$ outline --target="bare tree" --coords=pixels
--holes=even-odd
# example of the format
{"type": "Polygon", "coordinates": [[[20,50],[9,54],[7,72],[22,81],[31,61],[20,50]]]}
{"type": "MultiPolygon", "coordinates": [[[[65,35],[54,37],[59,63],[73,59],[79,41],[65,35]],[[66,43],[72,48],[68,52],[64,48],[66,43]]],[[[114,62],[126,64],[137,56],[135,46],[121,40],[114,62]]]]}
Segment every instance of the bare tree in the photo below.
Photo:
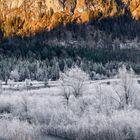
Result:
{"type": "Polygon", "coordinates": [[[137,81],[135,77],[135,75],[132,69],[128,70],[127,70],[125,66],[124,66],[120,68],[118,72],[118,76],[120,80],[120,89],[118,90],[114,88],[114,90],[118,98],[115,100],[119,102],[121,108],[123,108],[129,105],[132,105],[136,97],[137,91],[137,81]]]}
{"type": "Polygon", "coordinates": [[[48,85],[48,78],[46,74],[44,77],[44,86],[47,87],[48,85]]]}
{"type": "Polygon", "coordinates": [[[71,93],[70,88],[62,84],[62,95],[63,97],[66,101],[67,107],[69,105],[69,101],[71,93]]]}
{"type": "Polygon", "coordinates": [[[2,81],[0,79],[0,94],[2,94],[2,81]]]}
{"type": "Polygon", "coordinates": [[[66,71],[65,73],[61,74],[61,79],[64,85],[69,87],[71,94],[72,92],[74,96],[77,97],[81,96],[83,94],[85,81],[89,79],[89,75],[76,66],[76,67],[73,68],[66,71]]]}

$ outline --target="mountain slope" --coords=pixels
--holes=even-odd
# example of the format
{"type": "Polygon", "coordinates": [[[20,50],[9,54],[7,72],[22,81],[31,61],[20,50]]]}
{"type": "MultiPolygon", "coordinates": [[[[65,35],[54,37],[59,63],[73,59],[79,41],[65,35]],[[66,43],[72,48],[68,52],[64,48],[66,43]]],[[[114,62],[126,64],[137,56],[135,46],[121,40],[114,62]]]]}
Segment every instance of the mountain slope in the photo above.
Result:
{"type": "Polygon", "coordinates": [[[140,1],[138,0],[1,0],[0,3],[0,24],[5,36],[12,36],[13,34],[20,35],[25,36],[23,35],[28,35],[35,34],[42,31],[42,30],[47,29],[48,31],[51,30],[60,25],[68,25],[69,23],[73,23],[73,22],[78,24],[89,23],[91,20],[100,19],[112,18],[130,14],[131,16],[134,20],[138,20],[140,17],[140,1]]]}

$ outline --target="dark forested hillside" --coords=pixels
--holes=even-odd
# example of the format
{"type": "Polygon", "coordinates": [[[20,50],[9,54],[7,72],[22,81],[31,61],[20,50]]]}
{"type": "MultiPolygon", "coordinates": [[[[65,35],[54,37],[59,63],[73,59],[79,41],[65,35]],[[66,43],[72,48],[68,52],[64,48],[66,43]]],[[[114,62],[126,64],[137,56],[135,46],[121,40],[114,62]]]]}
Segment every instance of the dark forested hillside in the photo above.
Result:
{"type": "Polygon", "coordinates": [[[139,33],[140,27],[140,20],[134,20],[129,14],[127,15],[123,15],[123,16],[100,19],[101,18],[94,19],[92,20],[88,23],[77,24],[76,22],[70,23],[67,26],[61,25],[55,28],[50,31],[46,30],[46,29],[34,34],[31,34],[27,36],[22,36],[14,34],[13,35],[8,37],[4,37],[4,33],[2,29],[0,33],[0,38],[1,44],[12,44],[16,46],[30,46],[28,45],[33,46],[39,43],[45,44],[51,46],[79,47],[100,48],[121,48],[119,47],[128,48],[135,48],[139,49],[140,43],[140,31],[139,33]]]}
{"type": "Polygon", "coordinates": [[[10,78],[11,72],[15,70],[18,75],[18,80],[22,81],[28,78],[35,80],[44,80],[44,77],[55,80],[59,79],[59,74],[64,71],[68,67],[72,67],[73,65],[77,65],[90,74],[91,78],[96,77],[95,75],[100,74],[100,77],[110,77],[116,74],[118,67],[124,63],[129,67],[132,66],[136,73],[140,73],[140,17],[139,13],[140,5],[139,1],[132,0],[128,1],[124,0],[97,0],[99,1],[91,0],[77,0],[73,1],[69,0],[62,1],[56,0],[55,2],[47,0],[40,1],[34,0],[36,1],[12,0],[1,0],[0,4],[0,61],[1,73],[0,78],[5,81],[10,78]],[[25,67],[21,69],[22,65],[25,67]]]}

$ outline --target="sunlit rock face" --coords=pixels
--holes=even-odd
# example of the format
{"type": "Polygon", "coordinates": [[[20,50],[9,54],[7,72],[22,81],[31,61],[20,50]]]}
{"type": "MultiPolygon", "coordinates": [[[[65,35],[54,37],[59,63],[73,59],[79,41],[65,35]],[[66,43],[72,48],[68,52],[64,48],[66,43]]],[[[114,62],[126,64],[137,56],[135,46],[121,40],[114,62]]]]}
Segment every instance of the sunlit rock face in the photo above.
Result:
{"type": "Polygon", "coordinates": [[[43,29],[47,29],[50,30],[56,27],[61,24],[65,25],[70,23],[74,21],[75,22],[79,24],[80,23],[87,23],[91,20],[94,20],[94,18],[101,18],[101,19],[110,17],[114,17],[126,14],[129,12],[131,14],[132,18],[136,20],[140,19],[140,0],[0,0],[0,20],[3,22],[0,22],[2,27],[6,30],[7,30],[9,22],[13,20],[17,20],[16,17],[20,18],[18,22],[16,22],[17,25],[17,23],[22,21],[23,22],[20,27],[21,28],[15,30],[15,26],[14,29],[10,30],[10,26],[8,32],[12,32],[20,34],[27,34],[27,32],[30,32],[35,33],[43,29]]]}
{"type": "Polygon", "coordinates": [[[0,7],[2,10],[7,9],[11,10],[16,8],[20,8],[19,9],[24,7],[28,7],[27,11],[28,10],[31,10],[33,12],[32,10],[36,10],[40,8],[44,9],[45,7],[45,10],[49,10],[51,7],[54,11],[55,12],[62,11],[63,9],[61,2],[58,0],[1,0],[0,3],[0,7]],[[41,6],[43,7],[40,7],[41,6]]]}
{"type": "MultiPolygon", "coordinates": [[[[43,2],[41,3],[45,5],[47,10],[53,9],[54,12],[58,12],[63,11],[63,1],[57,0],[43,0],[45,1],[41,1],[43,2]]],[[[38,2],[39,2],[39,1],[38,0],[38,2]]]]}
{"type": "Polygon", "coordinates": [[[23,9],[27,8],[26,10],[34,13],[37,11],[41,10],[47,12],[51,9],[54,13],[57,12],[64,12],[66,11],[72,14],[76,13],[77,12],[81,13],[89,11],[98,12],[102,12],[103,14],[107,14],[107,12],[114,13],[120,12],[119,10],[122,8],[127,7],[130,11],[133,17],[137,19],[139,19],[140,15],[140,0],[111,0],[113,1],[108,0],[102,1],[104,0],[0,0],[0,9],[2,10],[6,10],[6,9],[10,10],[17,9],[23,9]]]}
{"type": "Polygon", "coordinates": [[[23,4],[24,0],[1,0],[0,3],[0,7],[3,9],[9,9],[18,8],[23,4]]]}
{"type": "Polygon", "coordinates": [[[130,0],[130,4],[129,8],[130,6],[130,10],[132,14],[132,15],[135,19],[139,19],[140,17],[140,0],[132,0],[131,2],[130,0]]]}

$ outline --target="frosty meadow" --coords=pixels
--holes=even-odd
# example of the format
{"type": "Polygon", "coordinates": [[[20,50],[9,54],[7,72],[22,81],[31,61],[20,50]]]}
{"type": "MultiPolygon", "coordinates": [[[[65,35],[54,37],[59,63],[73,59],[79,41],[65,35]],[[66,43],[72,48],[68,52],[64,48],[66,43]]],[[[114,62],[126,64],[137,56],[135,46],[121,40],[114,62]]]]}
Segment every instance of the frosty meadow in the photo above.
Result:
{"type": "MultiPolygon", "coordinates": [[[[60,74],[60,79],[55,82],[50,81],[46,86],[42,87],[36,83],[39,88],[37,89],[30,89],[26,87],[21,89],[16,90],[19,83],[14,83],[14,88],[9,86],[2,85],[1,89],[0,100],[0,138],[6,140],[44,140],[42,136],[53,135],[58,136],[72,140],[124,140],[128,139],[133,140],[140,140],[140,122],[140,88],[139,79],[134,73],[132,69],[127,70],[124,66],[119,69],[118,73],[113,79],[99,80],[91,81],[87,73],[83,72],[80,68],[76,67],[71,69],[67,69],[65,72],[60,74]]],[[[29,86],[34,86],[34,81],[33,83],[29,86]]]]}

